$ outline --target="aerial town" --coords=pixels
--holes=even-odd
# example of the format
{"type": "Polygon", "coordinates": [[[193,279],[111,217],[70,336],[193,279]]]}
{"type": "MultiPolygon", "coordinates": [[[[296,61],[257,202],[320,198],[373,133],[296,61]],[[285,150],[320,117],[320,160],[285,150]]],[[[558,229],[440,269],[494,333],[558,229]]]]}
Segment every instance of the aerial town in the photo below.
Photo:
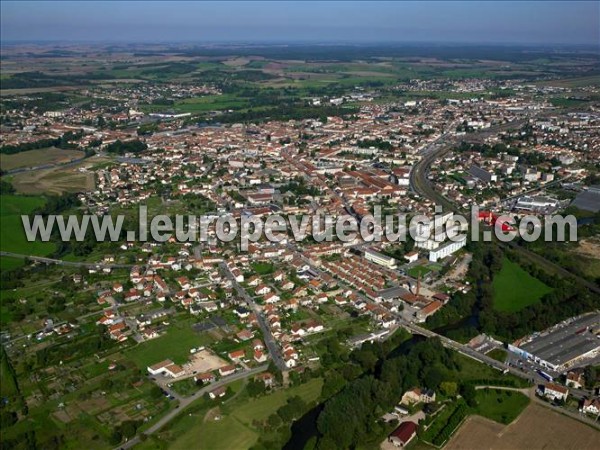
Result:
{"type": "MultiPolygon", "coordinates": [[[[1,236],[2,448],[265,449],[406,448],[415,449],[521,448],[597,448],[600,411],[600,66],[598,48],[555,56],[543,49],[533,56],[518,47],[456,57],[454,47],[404,49],[291,46],[286,57],[276,46],[95,45],[3,44],[0,104],[1,236]],[[408,220],[393,225],[406,239],[341,238],[331,223],[310,221],[301,240],[287,227],[274,240],[262,235],[245,243],[220,238],[219,222],[265,221],[275,215],[288,219],[325,216],[365,223],[376,214],[408,220]],[[147,217],[198,218],[205,229],[195,239],[144,237],[141,209],[147,217]],[[123,220],[114,238],[97,240],[96,224],[76,238],[60,238],[67,219],[77,218],[123,220]],[[55,216],[63,216],[62,227],[29,239],[26,228],[55,216]],[[543,221],[556,214],[571,218],[566,230],[543,221]],[[521,232],[512,242],[487,236],[521,232]],[[436,219],[412,225],[421,216],[436,219]]],[[[390,231],[377,223],[368,231],[390,231]]],[[[182,229],[191,233],[196,227],[183,222],[182,229]]]]}

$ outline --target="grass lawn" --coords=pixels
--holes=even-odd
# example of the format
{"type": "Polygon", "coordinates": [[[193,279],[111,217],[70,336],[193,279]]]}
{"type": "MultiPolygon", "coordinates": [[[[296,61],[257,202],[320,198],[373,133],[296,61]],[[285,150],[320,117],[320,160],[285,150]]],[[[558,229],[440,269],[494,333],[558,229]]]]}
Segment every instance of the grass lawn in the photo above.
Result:
{"type": "Polygon", "coordinates": [[[497,348],[487,353],[487,357],[488,356],[500,362],[504,362],[506,358],[507,354],[506,350],[500,349],[501,348],[497,348]]]}
{"type": "MultiPolygon", "coordinates": [[[[272,394],[255,399],[249,398],[243,395],[221,406],[222,419],[218,421],[205,421],[197,415],[195,422],[188,427],[174,442],[169,442],[169,448],[186,450],[190,448],[201,450],[242,449],[251,447],[259,437],[260,431],[252,427],[253,420],[264,420],[272,414],[292,396],[297,395],[307,402],[315,401],[320,395],[323,383],[323,379],[314,379],[304,384],[284,390],[279,390],[272,394]]],[[[188,418],[184,417],[182,422],[188,418]]]]}
{"type": "Polygon", "coordinates": [[[239,407],[232,414],[243,423],[250,424],[254,420],[263,420],[267,418],[280,407],[284,405],[288,398],[297,395],[307,402],[315,401],[319,397],[322,388],[323,380],[319,378],[311,380],[307,383],[284,390],[280,390],[272,394],[250,401],[239,407]]]}
{"type": "Polygon", "coordinates": [[[549,293],[552,289],[539,280],[533,277],[516,263],[512,262],[508,258],[504,258],[501,271],[495,275],[492,285],[494,292],[494,306],[498,311],[507,312],[516,312],[527,306],[537,303],[545,294],[549,293]]]}
{"type": "Polygon", "coordinates": [[[520,392],[514,392],[496,389],[483,389],[477,391],[476,397],[478,404],[473,411],[474,413],[503,424],[508,424],[515,420],[524,409],[528,406],[530,399],[520,392]]]}
{"type": "Polygon", "coordinates": [[[206,333],[196,333],[191,327],[190,322],[177,323],[169,327],[164,335],[154,339],[141,343],[127,352],[127,356],[131,358],[142,371],[148,366],[162,361],[166,359],[170,359],[178,364],[184,364],[189,358],[191,348],[208,345],[212,342],[212,338],[206,333]]]}
{"type": "Polygon", "coordinates": [[[458,373],[459,379],[456,381],[488,380],[492,380],[496,384],[500,385],[507,384],[506,381],[512,380],[515,386],[528,387],[529,383],[524,379],[511,374],[503,374],[500,371],[476,361],[468,357],[461,354],[457,354],[456,357],[460,364],[460,369],[458,373]]]}
{"type": "Polygon", "coordinates": [[[422,278],[432,271],[428,267],[422,266],[416,266],[414,267],[413,267],[407,271],[408,275],[409,275],[414,278],[418,278],[420,274],[422,278]]]}
{"type": "Polygon", "coordinates": [[[213,421],[200,423],[198,428],[191,429],[170,445],[171,450],[186,450],[190,449],[205,450],[215,450],[244,449],[249,448],[255,443],[258,438],[258,434],[239,422],[236,418],[230,416],[218,421],[213,421]]]}
{"type": "Polygon", "coordinates": [[[55,244],[51,242],[43,242],[39,241],[31,242],[27,241],[20,216],[23,214],[29,214],[35,209],[42,206],[45,202],[44,198],[40,196],[30,196],[2,195],[0,198],[0,247],[2,251],[41,256],[46,256],[53,252],[55,248],[55,244]]]}
{"type": "Polygon", "coordinates": [[[269,263],[260,263],[256,262],[258,263],[252,263],[251,266],[254,272],[255,272],[260,275],[264,275],[272,273],[274,271],[274,267],[273,264],[269,263]]]}

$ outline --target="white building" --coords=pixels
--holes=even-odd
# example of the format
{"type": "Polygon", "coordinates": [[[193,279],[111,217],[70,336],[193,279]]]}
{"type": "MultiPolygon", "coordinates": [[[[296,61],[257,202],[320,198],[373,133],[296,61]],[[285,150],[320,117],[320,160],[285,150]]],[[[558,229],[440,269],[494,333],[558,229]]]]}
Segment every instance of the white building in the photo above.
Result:
{"type": "Polygon", "coordinates": [[[396,262],[395,258],[385,255],[370,249],[365,250],[365,257],[367,260],[390,269],[396,269],[396,262]]]}
{"type": "Polygon", "coordinates": [[[448,256],[452,254],[462,248],[466,245],[466,235],[461,235],[457,237],[458,241],[451,241],[438,247],[438,248],[431,250],[429,254],[429,261],[435,262],[448,256]]]}
{"type": "Polygon", "coordinates": [[[516,208],[521,209],[528,210],[539,209],[558,206],[559,203],[557,199],[545,196],[524,196],[519,198],[515,206],[516,208]]]}

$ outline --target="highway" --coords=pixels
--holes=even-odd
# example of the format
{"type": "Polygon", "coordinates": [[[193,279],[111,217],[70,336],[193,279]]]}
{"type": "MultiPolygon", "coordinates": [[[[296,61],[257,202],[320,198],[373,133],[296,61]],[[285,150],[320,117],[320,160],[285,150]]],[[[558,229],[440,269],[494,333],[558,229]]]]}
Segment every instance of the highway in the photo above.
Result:
{"type": "Polygon", "coordinates": [[[280,348],[273,336],[260,307],[246,291],[235,279],[226,264],[222,262],[220,265],[221,268],[236,290],[239,296],[244,299],[251,308],[257,317],[257,320],[261,329],[265,343],[273,360],[281,372],[286,372],[288,369],[282,356],[280,348]]]}
{"type": "MultiPolygon", "coordinates": [[[[202,388],[190,397],[179,397],[179,405],[174,409],[170,411],[149,428],[143,431],[143,434],[148,435],[155,433],[173,419],[194,401],[200,398],[205,394],[221,386],[224,386],[234,381],[250,377],[267,370],[268,366],[266,364],[253,369],[233,374],[223,378],[202,388]]],[[[137,436],[115,448],[115,450],[132,448],[132,447],[141,442],[139,436],[137,436]]]]}

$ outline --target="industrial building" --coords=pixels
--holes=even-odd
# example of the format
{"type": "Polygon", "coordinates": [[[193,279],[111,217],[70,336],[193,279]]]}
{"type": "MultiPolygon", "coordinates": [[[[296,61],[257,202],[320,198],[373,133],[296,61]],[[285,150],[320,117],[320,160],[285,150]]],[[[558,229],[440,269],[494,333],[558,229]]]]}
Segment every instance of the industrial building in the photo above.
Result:
{"type": "Polygon", "coordinates": [[[524,196],[520,197],[515,205],[515,208],[525,210],[529,210],[533,211],[548,208],[556,208],[559,204],[559,200],[545,196],[524,196]]]}
{"type": "Polygon", "coordinates": [[[570,319],[540,333],[539,332],[508,345],[510,351],[536,363],[543,367],[559,373],[576,366],[584,364],[586,360],[600,354],[600,340],[596,334],[599,328],[600,320],[600,313],[595,312],[570,319]]]}

